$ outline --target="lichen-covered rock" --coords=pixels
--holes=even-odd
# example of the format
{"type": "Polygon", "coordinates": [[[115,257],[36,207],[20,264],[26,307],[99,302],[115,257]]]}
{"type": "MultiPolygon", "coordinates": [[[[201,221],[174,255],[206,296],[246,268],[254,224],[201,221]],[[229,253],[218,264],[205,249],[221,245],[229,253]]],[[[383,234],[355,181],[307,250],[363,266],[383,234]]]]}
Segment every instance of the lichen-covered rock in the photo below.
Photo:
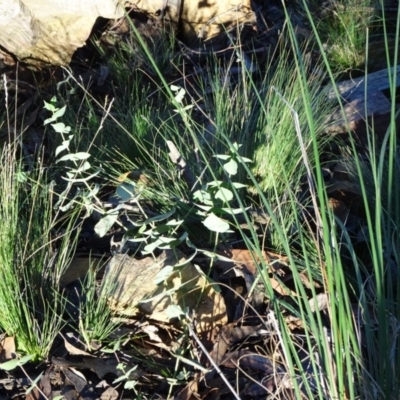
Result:
{"type": "Polygon", "coordinates": [[[176,248],[175,250],[165,250],[156,258],[149,256],[139,260],[127,255],[118,254],[111,259],[107,267],[103,280],[103,284],[107,291],[109,299],[109,305],[113,312],[127,316],[133,316],[140,312],[146,314],[153,320],[167,322],[172,318],[168,308],[172,306],[177,306],[195,316],[197,321],[197,332],[209,332],[217,325],[221,326],[227,323],[226,305],[217,285],[210,283],[200,269],[187,260],[176,248]]]}
{"type": "Polygon", "coordinates": [[[0,46],[20,60],[36,65],[48,64],[59,65],[65,65],[69,63],[72,56],[76,49],[84,45],[90,33],[97,18],[101,17],[113,19],[123,17],[124,9],[119,5],[117,0],[22,0],[0,0],[0,46]]]}
{"type": "MultiPolygon", "coordinates": [[[[155,20],[164,20],[179,30],[182,39],[189,45],[198,40],[204,40],[212,38],[238,25],[255,23],[255,13],[251,10],[251,0],[212,0],[205,2],[194,0],[89,0],[0,0],[0,47],[20,60],[38,66],[45,64],[60,65],[67,65],[76,49],[84,45],[89,36],[97,17],[116,19],[123,17],[126,9],[133,8],[146,14],[155,20]]],[[[4,63],[11,61],[4,52],[0,52],[0,57],[4,63]]]]}

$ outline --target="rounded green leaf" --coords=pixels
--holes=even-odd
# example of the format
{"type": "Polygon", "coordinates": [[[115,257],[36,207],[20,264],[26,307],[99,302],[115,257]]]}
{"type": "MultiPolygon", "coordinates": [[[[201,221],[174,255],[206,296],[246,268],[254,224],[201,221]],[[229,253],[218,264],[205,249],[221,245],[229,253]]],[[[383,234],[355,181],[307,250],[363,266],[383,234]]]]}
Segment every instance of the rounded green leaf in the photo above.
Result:
{"type": "Polygon", "coordinates": [[[69,133],[71,131],[71,127],[65,125],[64,123],[60,122],[58,123],[51,124],[51,125],[55,131],[55,132],[60,133],[69,133]]]}
{"type": "Polygon", "coordinates": [[[238,166],[237,162],[233,159],[230,159],[228,162],[223,165],[223,167],[228,174],[232,176],[237,174],[238,166]]]}
{"type": "Polygon", "coordinates": [[[107,215],[105,217],[101,218],[99,222],[96,224],[94,229],[96,233],[99,237],[103,237],[107,233],[117,220],[118,218],[118,213],[115,213],[107,215]]]}
{"type": "Polygon", "coordinates": [[[221,186],[217,192],[216,191],[215,198],[216,198],[221,200],[225,202],[228,202],[232,200],[234,196],[233,197],[233,193],[229,189],[222,187],[221,186]]]}
{"type": "Polygon", "coordinates": [[[227,232],[229,229],[229,225],[228,223],[217,216],[211,212],[203,222],[204,225],[211,231],[221,233],[227,232]]]}

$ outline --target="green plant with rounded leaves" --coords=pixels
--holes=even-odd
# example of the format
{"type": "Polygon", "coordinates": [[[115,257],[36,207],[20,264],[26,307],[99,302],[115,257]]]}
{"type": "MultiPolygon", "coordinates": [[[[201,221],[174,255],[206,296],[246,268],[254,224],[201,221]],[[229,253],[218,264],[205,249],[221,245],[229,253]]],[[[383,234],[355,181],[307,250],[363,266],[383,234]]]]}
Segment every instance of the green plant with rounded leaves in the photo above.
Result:
{"type": "Polygon", "coordinates": [[[62,122],[58,121],[64,114],[66,110],[66,105],[60,108],[56,106],[57,100],[54,96],[49,103],[45,102],[44,108],[53,114],[44,121],[44,125],[50,124],[56,133],[60,134],[63,142],[55,149],[56,164],[61,163],[70,162],[73,167],[63,167],[66,171],[65,176],[61,176],[62,180],[66,182],[66,186],[61,194],[59,194],[59,200],[55,205],[55,209],[59,209],[64,212],[70,210],[75,204],[83,205],[86,209],[88,216],[92,213],[94,209],[93,199],[96,199],[96,196],[100,189],[99,185],[91,186],[87,183],[100,174],[101,168],[93,172],[91,171],[92,167],[88,160],[91,154],[87,152],[78,152],[74,153],[70,151],[71,142],[74,138],[74,134],[71,134],[71,127],[66,125],[62,122]],[[70,199],[70,193],[75,186],[75,192],[70,199]],[[60,156],[60,153],[68,153],[60,156]],[[80,189],[83,185],[84,189],[80,189]]]}
{"type": "Polygon", "coordinates": [[[232,151],[227,155],[213,155],[217,159],[223,161],[222,168],[228,179],[223,180],[216,180],[203,184],[201,189],[197,190],[193,195],[194,200],[199,202],[195,205],[199,208],[198,215],[205,219],[201,222],[211,231],[217,233],[225,233],[230,231],[229,223],[220,216],[226,215],[234,215],[245,211],[241,208],[233,208],[229,205],[235,198],[232,188],[237,190],[247,187],[243,184],[238,182],[232,182],[231,178],[237,174],[239,165],[245,163],[250,163],[251,160],[238,154],[240,146],[236,142],[232,144],[232,151]]]}

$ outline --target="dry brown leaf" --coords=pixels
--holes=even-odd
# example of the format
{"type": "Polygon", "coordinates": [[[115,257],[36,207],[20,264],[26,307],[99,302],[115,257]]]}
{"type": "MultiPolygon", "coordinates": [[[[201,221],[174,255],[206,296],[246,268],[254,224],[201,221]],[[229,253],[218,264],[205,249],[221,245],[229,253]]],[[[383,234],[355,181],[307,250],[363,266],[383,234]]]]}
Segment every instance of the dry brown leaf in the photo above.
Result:
{"type": "Polygon", "coordinates": [[[25,399],[28,400],[40,400],[44,399],[39,390],[36,386],[27,394],[25,399]]]}
{"type": "Polygon", "coordinates": [[[67,379],[75,388],[78,393],[79,393],[83,392],[87,385],[87,382],[82,373],[80,373],[72,368],[64,370],[64,374],[67,379]]]}
{"type": "Polygon", "coordinates": [[[297,293],[291,290],[285,286],[280,283],[277,279],[270,277],[270,279],[271,287],[277,292],[283,296],[291,296],[296,297],[298,296],[297,293]]]}
{"type": "MultiPolygon", "coordinates": [[[[95,372],[98,376],[101,379],[108,374],[112,374],[116,376],[123,376],[123,371],[117,368],[119,361],[114,358],[100,358],[94,357],[80,356],[78,357],[72,357],[67,360],[62,358],[54,357],[53,356],[51,360],[53,365],[55,365],[61,368],[66,368],[89,369],[95,372]]],[[[139,379],[143,376],[142,372],[138,370],[135,370],[130,373],[129,379],[139,379]]],[[[134,367],[134,363],[128,363],[127,370],[129,370],[134,367]]]]}
{"type": "Polygon", "coordinates": [[[65,337],[61,334],[64,340],[64,344],[67,351],[72,355],[83,355],[92,357],[93,356],[89,353],[76,347],[70,343],[68,341],[65,337]]]}
{"type": "Polygon", "coordinates": [[[235,323],[231,323],[222,327],[214,343],[213,349],[210,353],[210,355],[214,361],[218,364],[222,361],[227,350],[233,345],[251,336],[256,335],[259,330],[262,326],[261,325],[251,326],[242,326],[238,327],[235,323]]]}
{"type": "Polygon", "coordinates": [[[180,391],[174,398],[176,399],[174,400],[196,400],[201,398],[199,394],[198,393],[198,386],[199,374],[195,374],[195,375],[194,379],[189,382],[185,387],[185,388],[180,391]]]}
{"type": "Polygon", "coordinates": [[[38,386],[35,385],[31,391],[27,394],[25,400],[44,400],[51,399],[52,397],[52,391],[50,379],[49,370],[44,373],[40,379],[38,386]]]}
{"type": "Polygon", "coordinates": [[[229,353],[225,359],[223,360],[222,365],[228,368],[249,368],[254,370],[259,371],[266,375],[273,374],[276,370],[276,365],[275,367],[269,358],[248,350],[238,350],[229,353]]]}
{"type": "Polygon", "coordinates": [[[0,362],[3,362],[16,358],[16,350],[15,341],[14,337],[6,337],[0,341],[0,362]]]}
{"type": "Polygon", "coordinates": [[[48,369],[45,374],[41,377],[40,381],[39,386],[45,397],[49,399],[52,398],[52,391],[50,375],[50,369],[48,369]]]}
{"type": "Polygon", "coordinates": [[[147,325],[142,327],[142,331],[146,333],[151,341],[162,343],[162,340],[158,334],[158,330],[160,330],[154,325],[147,325]]]}
{"type": "Polygon", "coordinates": [[[101,394],[100,399],[101,400],[117,400],[119,396],[119,392],[112,387],[110,386],[101,394]]]}
{"type": "MultiPolygon", "coordinates": [[[[246,282],[253,282],[254,280],[253,276],[258,274],[257,265],[260,261],[257,255],[247,249],[232,249],[219,252],[218,254],[231,259],[231,261],[226,261],[218,260],[214,262],[214,267],[222,269],[226,273],[230,271],[234,271],[236,276],[242,276],[246,282]]],[[[275,273],[284,276],[289,269],[288,266],[288,258],[272,252],[262,251],[262,256],[268,267],[268,272],[273,274],[275,273]]],[[[276,278],[270,277],[271,287],[280,294],[285,296],[289,295],[294,296],[298,296],[295,292],[289,289],[276,278]]]]}
{"type": "MultiPolygon", "coordinates": [[[[218,252],[218,254],[231,259],[231,262],[218,260],[214,262],[215,266],[225,271],[237,267],[243,269],[247,273],[254,275],[257,274],[257,267],[256,263],[260,263],[260,260],[255,253],[250,251],[247,249],[231,249],[218,252]]],[[[268,272],[279,272],[282,267],[287,267],[288,263],[288,258],[272,252],[262,251],[261,253],[264,260],[268,266],[268,272]]]]}

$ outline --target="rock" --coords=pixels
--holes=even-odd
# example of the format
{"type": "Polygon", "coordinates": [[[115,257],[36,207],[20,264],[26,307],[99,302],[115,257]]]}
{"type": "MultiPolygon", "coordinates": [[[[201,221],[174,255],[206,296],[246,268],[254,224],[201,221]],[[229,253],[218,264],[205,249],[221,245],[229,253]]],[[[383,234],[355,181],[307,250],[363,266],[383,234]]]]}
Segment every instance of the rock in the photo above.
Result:
{"type": "Polygon", "coordinates": [[[204,2],[184,0],[181,16],[180,24],[183,34],[185,42],[189,45],[196,40],[208,40],[234,28],[238,25],[249,24],[256,24],[256,15],[252,10],[250,0],[209,0],[204,2]]]}
{"type": "Polygon", "coordinates": [[[0,46],[20,60],[33,65],[51,64],[56,65],[67,65],[76,49],[84,45],[90,33],[97,18],[101,17],[113,19],[123,17],[124,9],[119,5],[117,0],[23,0],[0,0],[0,46]]]}
{"type": "Polygon", "coordinates": [[[31,65],[40,66],[48,64],[57,65],[67,65],[76,49],[83,46],[88,38],[97,18],[117,19],[124,16],[125,8],[131,8],[143,12],[156,20],[164,20],[179,29],[183,40],[189,45],[197,40],[206,40],[237,26],[237,24],[255,24],[255,13],[251,10],[251,0],[215,0],[204,2],[189,0],[136,0],[132,1],[104,0],[0,0],[0,61],[6,64],[14,63],[10,55],[31,65]]]}
{"type": "Polygon", "coordinates": [[[256,17],[251,7],[251,0],[209,0],[205,1],[191,0],[130,0],[128,3],[137,9],[145,11],[153,18],[158,19],[162,16],[169,22],[178,27],[181,37],[186,44],[190,45],[199,40],[208,40],[235,27],[239,24],[256,24],[256,17]]]}
{"type": "Polygon", "coordinates": [[[223,325],[227,323],[226,306],[221,294],[215,284],[210,284],[205,275],[182,255],[176,248],[175,250],[164,250],[157,258],[151,256],[138,260],[127,255],[118,254],[111,259],[104,276],[105,281],[110,289],[109,296],[109,305],[113,312],[129,316],[133,316],[140,312],[147,314],[153,320],[164,322],[169,322],[171,318],[168,309],[172,306],[178,306],[183,310],[188,309],[190,313],[194,312],[197,320],[196,328],[200,333],[209,332],[217,325],[223,325]]]}

